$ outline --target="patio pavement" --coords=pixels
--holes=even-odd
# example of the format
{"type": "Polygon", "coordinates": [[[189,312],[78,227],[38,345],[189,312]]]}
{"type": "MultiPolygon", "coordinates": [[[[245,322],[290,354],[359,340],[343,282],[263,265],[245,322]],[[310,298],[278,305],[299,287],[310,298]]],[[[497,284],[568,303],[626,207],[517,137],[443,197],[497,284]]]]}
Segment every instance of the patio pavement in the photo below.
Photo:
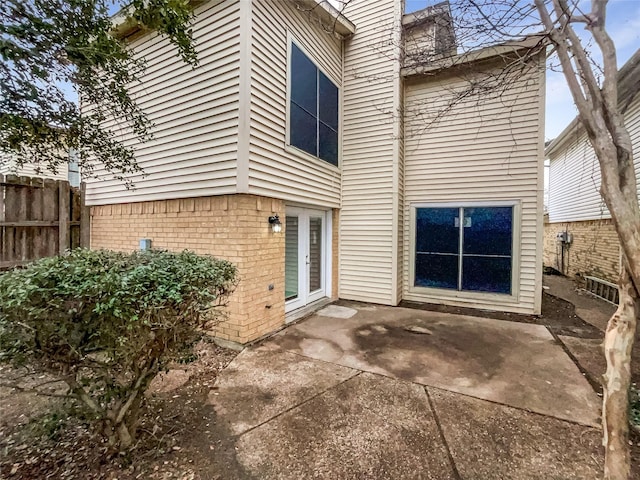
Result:
{"type": "Polygon", "coordinates": [[[216,411],[218,426],[231,438],[230,453],[219,457],[228,473],[232,467],[236,478],[284,479],[324,478],[339,479],[584,479],[599,478],[602,466],[601,432],[598,427],[600,401],[584,377],[544,326],[400,308],[345,303],[328,307],[257,346],[242,351],[219,377],[208,399],[216,411]]]}

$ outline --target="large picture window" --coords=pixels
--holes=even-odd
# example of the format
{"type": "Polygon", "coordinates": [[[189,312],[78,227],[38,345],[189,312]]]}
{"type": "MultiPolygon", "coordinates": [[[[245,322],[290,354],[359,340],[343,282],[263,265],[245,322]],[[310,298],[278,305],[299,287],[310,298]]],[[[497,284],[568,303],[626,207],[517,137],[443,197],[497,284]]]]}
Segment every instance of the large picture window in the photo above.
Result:
{"type": "Polygon", "coordinates": [[[500,207],[421,208],[416,208],[414,286],[460,290],[511,294],[513,255],[513,206],[500,207]]]}
{"type": "Polygon", "coordinates": [[[338,97],[338,88],[295,44],[291,43],[290,102],[289,133],[289,144],[299,149],[334,165],[338,166],[338,97]]]}

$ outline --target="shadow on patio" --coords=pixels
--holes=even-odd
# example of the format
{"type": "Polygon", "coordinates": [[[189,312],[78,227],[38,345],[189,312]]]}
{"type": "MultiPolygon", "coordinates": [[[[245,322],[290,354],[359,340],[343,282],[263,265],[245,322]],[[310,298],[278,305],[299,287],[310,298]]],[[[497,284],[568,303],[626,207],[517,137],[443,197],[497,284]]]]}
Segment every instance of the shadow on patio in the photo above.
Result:
{"type": "Polygon", "coordinates": [[[217,413],[219,422],[234,435],[238,476],[261,478],[340,478],[525,479],[536,478],[577,479],[598,478],[602,463],[599,423],[599,398],[572,361],[544,326],[418,310],[342,302],[327,308],[254,347],[244,350],[221,374],[209,399],[217,413]]]}

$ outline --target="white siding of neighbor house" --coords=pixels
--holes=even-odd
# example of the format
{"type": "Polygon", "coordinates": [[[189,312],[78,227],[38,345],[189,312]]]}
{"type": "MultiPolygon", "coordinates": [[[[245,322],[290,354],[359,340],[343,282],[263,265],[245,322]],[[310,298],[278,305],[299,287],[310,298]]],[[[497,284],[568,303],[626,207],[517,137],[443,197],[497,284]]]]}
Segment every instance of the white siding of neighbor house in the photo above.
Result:
{"type": "Polygon", "coordinates": [[[27,162],[18,168],[15,159],[4,157],[0,157],[0,174],[11,175],[26,176],[40,178],[46,178],[58,180],[68,180],[68,165],[63,165],[59,166],[56,173],[51,172],[42,165],[42,171],[38,172],[38,165],[32,162],[27,162]]]}
{"type": "Polygon", "coordinates": [[[345,41],[343,109],[342,204],[340,215],[340,253],[339,294],[340,298],[387,304],[397,304],[399,279],[399,229],[401,190],[401,126],[399,121],[401,80],[399,75],[400,61],[399,29],[401,2],[390,0],[355,0],[348,5],[346,16],[356,25],[357,31],[353,37],[345,41]]]}
{"type": "MultiPolygon", "coordinates": [[[[570,132],[563,146],[556,151],[552,153],[549,172],[549,196],[548,209],[550,222],[569,222],[602,219],[610,218],[610,214],[600,195],[601,176],[598,161],[583,129],[578,127],[574,131],[570,132]]],[[[640,185],[640,94],[637,94],[625,114],[625,123],[631,135],[637,179],[640,185]]]]}
{"type": "MultiPolygon", "coordinates": [[[[287,127],[288,34],[305,51],[322,71],[342,90],[342,49],[341,40],[327,30],[331,28],[321,26],[316,19],[297,7],[294,1],[258,0],[252,2],[250,50],[251,65],[248,182],[248,193],[274,197],[294,202],[326,207],[340,207],[340,168],[286,146],[287,127]]],[[[239,176],[244,173],[240,165],[239,176]]]]}
{"type": "Polygon", "coordinates": [[[102,178],[87,181],[87,203],[93,205],[108,204],[234,193],[236,189],[236,160],[238,148],[238,124],[240,45],[240,2],[236,0],[209,1],[196,9],[197,16],[193,26],[194,37],[199,63],[195,69],[178,58],[176,48],[165,38],[151,32],[131,41],[131,46],[139,57],[145,57],[147,68],[139,84],[132,85],[130,90],[138,104],[152,122],[154,138],[143,144],[137,144],[131,135],[123,135],[120,139],[125,145],[134,146],[137,160],[146,173],[145,177],[137,175],[131,177],[135,185],[135,190],[127,190],[120,181],[111,179],[109,174],[97,169],[102,178]]]}
{"type": "Polygon", "coordinates": [[[471,96],[456,104],[439,121],[430,124],[433,114],[451,104],[450,92],[465,88],[467,82],[459,77],[443,75],[422,79],[407,79],[405,106],[405,175],[404,299],[525,313],[539,313],[541,296],[543,186],[544,66],[541,62],[507,86],[499,97],[471,96]],[[412,228],[410,218],[412,205],[420,203],[460,205],[467,202],[502,202],[519,203],[520,218],[514,218],[514,230],[517,240],[514,263],[515,279],[513,296],[423,289],[415,289],[410,283],[412,228]]]}

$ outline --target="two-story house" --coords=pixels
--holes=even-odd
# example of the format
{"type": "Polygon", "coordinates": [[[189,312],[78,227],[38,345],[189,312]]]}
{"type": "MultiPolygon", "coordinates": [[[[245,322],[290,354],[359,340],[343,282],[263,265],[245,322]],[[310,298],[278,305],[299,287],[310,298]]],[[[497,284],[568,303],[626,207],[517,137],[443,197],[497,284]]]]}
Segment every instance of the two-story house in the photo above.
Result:
{"type": "Polygon", "coordinates": [[[92,207],[92,248],[137,249],[140,239],[150,239],[153,248],[188,249],[229,259],[239,267],[240,282],[229,306],[229,315],[216,332],[217,336],[244,344],[279,328],[306,307],[337,298],[391,305],[407,300],[526,313],[540,313],[542,264],[544,55],[523,56],[531,40],[456,56],[455,37],[446,3],[405,15],[403,0],[354,0],[340,13],[329,2],[310,0],[210,0],[197,5],[193,33],[200,64],[195,70],[180,61],[173,46],[163,37],[131,28],[120,30],[148,66],[140,85],[131,86],[138,103],[155,125],[154,139],[141,145],[125,135],[121,141],[135,146],[137,160],[147,175],[133,178],[135,191],[114,180],[91,181],[86,198],[92,207]],[[499,92],[472,87],[502,76],[499,92]],[[527,56],[527,60],[507,79],[507,66],[527,56]]]}

